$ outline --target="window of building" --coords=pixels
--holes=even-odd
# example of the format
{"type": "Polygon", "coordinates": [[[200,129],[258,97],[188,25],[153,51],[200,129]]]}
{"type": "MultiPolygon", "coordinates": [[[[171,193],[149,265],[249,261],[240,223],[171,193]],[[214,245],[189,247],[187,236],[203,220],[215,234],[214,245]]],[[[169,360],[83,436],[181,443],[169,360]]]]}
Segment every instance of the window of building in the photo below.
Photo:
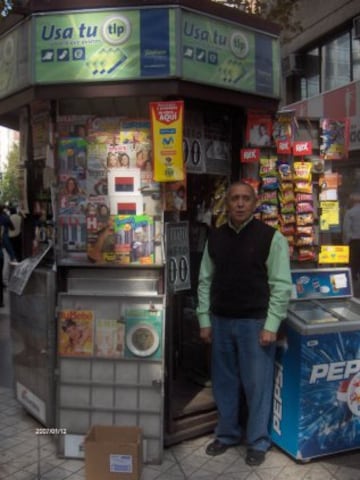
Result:
{"type": "Polygon", "coordinates": [[[353,28],[352,33],[352,60],[353,76],[353,80],[360,80],[360,39],[355,38],[355,33],[353,28]]]}
{"type": "Polygon", "coordinates": [[[322,85],[321,90],[324,91],[330,90],[344,85],[350,82],[352,77],[351,72],[351,56],[350,33],[346,33],[323,45],[321,49],[322,65],[322,70],[321,74],[322,80],[322,85]]]}
{"type": "Polygon", "coordinates": [[[314,96],[326,91],[345,85],[354,80],[360,80],[360,39],[355,39],[354,28],[348,31],[302,54],[303,58],[303,67],[294,91],[295,96],[293,101],[302,100],[314,96]]]}
{"type": "Polygon", "coordinates": [[[318,48],[317,48],[304,55],[303,59],[304,64],[303,75],[301,79],[301,99],[309,98],[309,97],[320,94],[320,52],[318,48]]]}

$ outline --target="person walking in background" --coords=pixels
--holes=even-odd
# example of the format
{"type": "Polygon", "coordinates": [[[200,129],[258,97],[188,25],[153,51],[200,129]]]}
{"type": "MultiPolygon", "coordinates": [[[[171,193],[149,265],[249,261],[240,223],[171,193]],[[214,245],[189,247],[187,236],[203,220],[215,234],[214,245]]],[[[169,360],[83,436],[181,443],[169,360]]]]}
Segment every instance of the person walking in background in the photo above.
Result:
{"type": "Polygon", "coordinates": [[[9,231],[9,238],[12,245],[15,256],[17,261],[22,261],[22,230],[23,218],[18,211],[16,207],[10,207],[10,215],[9,217],[15,229],[9,231]]]}
{"type": "Polygon", "coordinates": [[[226,195],[228,222],[210,231],[201,262],[199,277],[197,314],[200,326],[200,337],[204,341],[212,344],[212,384],[214,397],[218,412],[218,422],[215,432],[215,440],[206,447],[206,454],[213,456],[220,455],[230,447],[238,444],[246,435],[247,447],[246,464],[259,466],[265,459],[265,455],[271,444],[268,427],[271,413],[272,401],[276,332],[286,315],[292,288],[288,242],[280,232],[254,218],[253,214],[256,207],[256,193],[250,185],[239,181],[230,186],[226,195]],[[241,409],[242,389],[245,395],[248,414],[245,433],[241,430],[239,414],[241,409]]]}
{"type": "Polygon", "coordinates": [[[12,245],[10,241],[9,234],[10,229],[12,232],[15,228],[8,214],[6,213],[4,205],[0,205],[0,224],[1,234],[2,248],[6,248],[5,249],[9,257],[10,262],[14,263],[18,262],[12,245]]]}
{"type": "Polygon", "coordinates": [[[345,244],[349,245],[349,253],[350,257],[349,260],[353,282],[359,280],[360,270],[360,193],[354,193],[349,196],[350,204],[349,209],[345,212],[343,224],[343,240],[345,244]]]}
{"type": "MultiPolygon", "coordinates": [[[[8,277],[8,269],[5,270],[5,261],[4,248],[7,253],[10,263],[14,264],[18,262],[17,261],[9,236],[9,230],[14,230],[14,226],[5,210],[4,205],[0,204],[0,265],[0,307],[4,307],[3,295],[4,285],[5,287],[4,276],[8,277]]],[[[6,267],[9,267],[7,262],[6,267]]]]}

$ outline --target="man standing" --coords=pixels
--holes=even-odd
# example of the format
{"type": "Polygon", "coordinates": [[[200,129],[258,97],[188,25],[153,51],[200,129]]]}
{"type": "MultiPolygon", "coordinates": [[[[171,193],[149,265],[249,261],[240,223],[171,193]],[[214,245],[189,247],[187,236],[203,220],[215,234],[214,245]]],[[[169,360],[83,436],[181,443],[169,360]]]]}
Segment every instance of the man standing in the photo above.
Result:
{"type": "Polygon", "coordinates": [[[224,453],[230,446],[238,445],[246,433],[247,449],[246,464],[259,465],[264,461],[266,452],[271,446],[268,426],[271,413],[276,333],[281,322],[285,318],[292,287],[287,240],[276,230],[252,217],[256,206],[256,194],[251,186],[243,182],[236,182],[229,187],[226,199],[228,215],[228,222],[219,228],[210,231],[200,267],[197,313],[200,325],[200,336],[206,342],[212,342],[212,378],[213,392],[218,411],[218,421],[215,440],[207,446],[206,453],[213,456],[224,453]],[[245,395],[248,413],[246,432],[242,431],[239,421],[240,404],[242,388],[245,395]]]}

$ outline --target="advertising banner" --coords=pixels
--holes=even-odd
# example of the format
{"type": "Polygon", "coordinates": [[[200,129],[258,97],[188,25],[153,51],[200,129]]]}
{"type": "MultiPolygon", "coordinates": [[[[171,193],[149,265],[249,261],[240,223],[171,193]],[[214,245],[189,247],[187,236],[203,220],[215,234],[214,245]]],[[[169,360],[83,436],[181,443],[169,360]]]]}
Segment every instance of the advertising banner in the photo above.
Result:
{"type": "Polygon", "coordinates": [[[154,180],[160,182],[170,182],[184,180],[185,176],[184,170],[183,139],[183,121],[184,103],[180,101],[172,102],[150,102],[150,113],[152,130],[153,150],[153,160],[154,180]]]}
{"type": "Polygon", "coordinates": [[[175,74],[175,14],[172,9],[156,9],[97,11],[86,11],[35,16],[35,36],[36,40],[35,65],[35,83],[55,83],[83,81],[109,81],[129,79],[137,79],[153,77],[162,78],[175,74]]]}
{"type": "Polygon", "coordinates": [[[273,97],[279,97],[280,93],[279,39],[263,33],[259,33],[232,23],[223,21],[186,11],[182,11],[182,78],[202,83],[210,84],[239,91],[245,91],[273,97]]]}
{"type": "Polygon", "coordinates": [[[325,160],[345,160],[348,158],[349,142],[349,127],[350,123],[348,118],[342,119],[325,118],[320,121],[320,135],[321,139],[320,152],[320,156],[325,160]]]}
{"type": "Polygon", "coordinates": [[[349,245],[322,245],[320,251],[318,260],[319,264],[341,264],[339,263],[348,264],[349,262],[349,245]]]}
{"type": "Polygon", "coordinates": [[[0,98],[3,98],[11,93],[22,89],[31,84],[31,78],[30,73],[31,69],[30,58],[30,45],[31,45],[29,32],[30,32],[29,21],[12,30],[0,39],[0,98]]]}

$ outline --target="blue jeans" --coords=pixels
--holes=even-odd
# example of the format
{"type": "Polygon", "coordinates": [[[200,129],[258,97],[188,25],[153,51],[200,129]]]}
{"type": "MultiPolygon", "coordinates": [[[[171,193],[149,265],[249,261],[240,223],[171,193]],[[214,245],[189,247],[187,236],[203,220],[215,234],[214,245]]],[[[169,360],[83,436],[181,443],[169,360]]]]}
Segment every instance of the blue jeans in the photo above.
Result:
{"type": "Polygon", "coordinates": [[[269,433],[269,422],[272,408],[275,344],[263,347],[259,343],[259,335],[265,320],[251,319],[239,319],[225,318],[212,315],[212,378],[213,392],[218,411],[218,422],[215,432],[218,439],[225,444],[234,444],[239,443],[244,434],[239,423],[240,401],[240,393],[242,388],[246,398],[248,413],[246,431],[247,446],[258,450],[267,451],[271,444],[269,433]]]}

